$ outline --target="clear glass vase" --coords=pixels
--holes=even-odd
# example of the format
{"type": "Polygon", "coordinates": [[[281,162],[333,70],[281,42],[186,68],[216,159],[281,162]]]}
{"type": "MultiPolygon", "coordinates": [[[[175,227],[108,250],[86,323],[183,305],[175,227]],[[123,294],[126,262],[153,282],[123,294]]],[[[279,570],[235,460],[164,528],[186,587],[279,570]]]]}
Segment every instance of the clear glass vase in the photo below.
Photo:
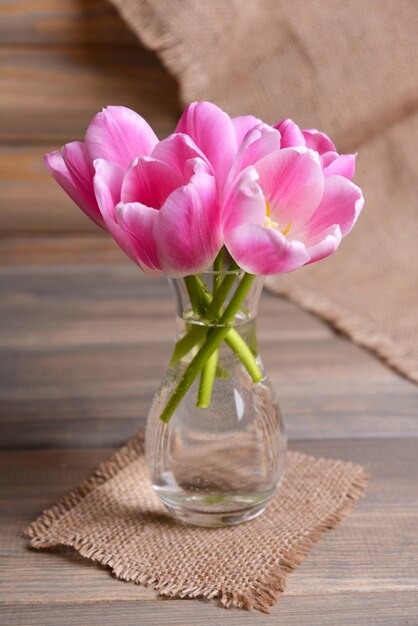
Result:
{"type": "Polygon", "coordinates": [[[263,283],[263,277],[252,277],[239,270],[224,272],[206,272],[198,276],[170,280],[177,311],[177,341],[172,362],[156,394],[148,416],[146,434],[146,455],[154,489],[171,514],[188,523],[207,526],[225,526],[250,520],[262,513],[275,493],[283,474],[286,449],[286,439],[277,398],[265,372],[257,347],[256,328],[256,314],[263,283]],[[198,370],[189,375],[205,345],[217,338],[221,340],[208,359],[201,360],[198,370]],[[211,301],[216,299],[223,304],[211,307],[211,301]],[[229,305],[240,300],[238,309],[229,305]],[[233,309],[233,316],[228,319],[226,313],[233,309]],[[167,406],[171,407],[167,418],[167,406]]]}

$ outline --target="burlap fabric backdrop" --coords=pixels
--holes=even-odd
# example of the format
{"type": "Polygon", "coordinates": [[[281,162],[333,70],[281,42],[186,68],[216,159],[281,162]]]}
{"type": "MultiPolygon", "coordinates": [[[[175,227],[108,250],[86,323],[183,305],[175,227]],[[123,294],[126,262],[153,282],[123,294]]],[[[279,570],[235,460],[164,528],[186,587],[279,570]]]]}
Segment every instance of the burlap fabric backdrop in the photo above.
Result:
{"type": "Polygon", "coordinates": [[[418,2],[414,0],[163,0],[111,0],[145,45],[156,51],[170,71],[179,79],[182,101],[211,99],[232,114],[254,113],[270,123],[290,116],[303,127],[317,127],[333,136],[340,152],[359,150],[357,181],[365,190],[366,207],[356,228],[333,257],[295,273],[269,279],[269,287],[324,317],[357,342],[373,350],[398,371],[418,383],[418,173],[417,160],[418,126],[418,2]]]}

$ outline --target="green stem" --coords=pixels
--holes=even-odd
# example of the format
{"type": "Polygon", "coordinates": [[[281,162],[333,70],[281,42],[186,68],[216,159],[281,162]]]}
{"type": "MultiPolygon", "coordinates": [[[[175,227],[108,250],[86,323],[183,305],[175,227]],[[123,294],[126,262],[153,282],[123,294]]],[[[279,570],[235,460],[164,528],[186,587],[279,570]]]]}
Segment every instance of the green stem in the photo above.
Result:
{"type": "MultiPolygon", "coordinates": [[[[199,277],[195,276],[189,276],[185,277],[186,284],[193,309],[198,312],[195,306],[199,306],[199,302],[203,299],[207,307],[205,311],[202,315],[202,319],[211,322],[218,316],[219,311],[238,276],[234,273],[228,273],[223,279],[212,300],[203,285],[201,289],[201,296],[197,297],[195,293],[199,287],[199,277]],[[191,291],[193,294],[193,301],[190,295],[191,291]]],[[[202,340],[207,331],[207,326],[203,324],[201,325],[194,325],[176,344],[171,358],[170,365],[172,367],[195,346],[198,342],[202,340]]],[[[234,270],[239,266],[230,266],[234,270]]]]}
{"type": "Polygon", "coordinates": [[[213,294],[218,289],[222,279],[222,273],[224,265],[225,248],[222,247],[217,256],[214,262],[213,267],[215,274],[213,278],[213,294]]]}
{"type": "Polygon", "coordinates": [[[211,356],[219,346],[231,330],[228,325],[233,321],[243,302],[255,276],[250,274],[245,274],[219,321],[220,325],[211,329],[208,333],[205,341],[202,346],[187,367],[176,388],[175,388],[162,412],[160,417],[163,422],[167,423],[173,414],[182,399],[211,356]]]}
{"type": "Polygon", "coordinates": [[[204,311],[204,302],[202,297],[203,289],[201,289],[194,275],[184,276],[184,280],[193,309],[198,315],[202,315],[204,311]]]}
{"type": "MultiPolygon", "coordinates": [[[[217,349],[208,360],[201,373],[199,387],[197,402],[197,407],[206,408],[210,406],[212,392],[214,384],[219,354],[219,350],[217,349]]],[[[222,280],[222,276],[221,272],[223,267],[224,248],[222,247],[215,260],[213,266],[214,272],[212,290],[212,298],[209,297],[209,293],[205,303],[207,308],[220,286],[222,280]]]]}
{"type": "Polygon", "coordinates": [[[178,361],[180,361],[184,356],[190,352],[193,347],[201,341],[207,332],[207,325],[193,325],[183,337],[176,342],[172,356],[170,362],[170,367],[174,367],[178,361]]]}
{"type": "MultiPolygon", "coordinates": [[[[195,300],[199,301],[203,300],[207,306],[206,310],[203,315],[203,320],[212,321],[219,315],[219,310],[224,302],[236,278],[236,274],[227,274],[211,301],[203,281],[197,276],[189,276],[189,284],[193,283],[191,289],[196,290],[200,289],[201,295],[195,300]]],[[[245,341],[234,328],[230,328],[229,332],[225,340],[227,344],[237,355],[241,360],[252,378],[253,382],[258,382],[262,377],[262,373],[258,367],[253,354],[247,345],[245,341]]],[[[207,326],[203,324],[201,325],[193,325],[191,329],[179,340],[176,343],[170,363],[170,367],[174,367],[177,362],[187,354],[199,343],[203,340],[207,332],[207,326]]],[[[238,267],[233,263],[232,268],[238,267]]]]}
{"type": "Polygon", "coordinates": [[[263,377],[263,375],[257,364],[256,360],[253,353],[246,342],[235,329],[231,328],[229,332],[225,338],[225,342],[241,361],[249,374],[253,382],[259,382],[263,377]]]}
{"type": "Polygon", "coordinates": [[[219,350],[217,348],[209,358],[203,368],[200,379],[197,403],[196,406],[202,408],[206,408],[210,406],[212,393],[215,377],[219,354],[219,350]]]}

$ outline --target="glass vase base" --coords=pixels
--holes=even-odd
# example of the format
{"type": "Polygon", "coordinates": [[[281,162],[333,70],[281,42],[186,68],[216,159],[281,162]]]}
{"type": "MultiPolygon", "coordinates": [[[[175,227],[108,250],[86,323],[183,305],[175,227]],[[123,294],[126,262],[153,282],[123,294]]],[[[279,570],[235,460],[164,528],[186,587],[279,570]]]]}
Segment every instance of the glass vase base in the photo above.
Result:
{"type": "Polygon", "coordinates": [[[160,497],[164,505],[172,516],[188,524],[192,525],[208,527],[222,527],[240,524],[254,519],[263,513],[269,504],[270,499],[256,504],[235,510],[222,511],[187,508],[183,506],[178,507],[160,497]]]}

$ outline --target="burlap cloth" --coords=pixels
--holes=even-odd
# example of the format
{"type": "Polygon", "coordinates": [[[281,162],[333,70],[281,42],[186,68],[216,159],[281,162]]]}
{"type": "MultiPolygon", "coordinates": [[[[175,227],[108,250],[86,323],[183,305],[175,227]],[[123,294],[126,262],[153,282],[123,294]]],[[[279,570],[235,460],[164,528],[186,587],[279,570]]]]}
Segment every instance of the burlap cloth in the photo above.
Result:
{"type": "Polygon", "coordinates": [[[206,99],[216,102],[231,114],[253,113],[272,123],[290,116],[304,128],[317,127],[329,133],[335,141],[340,152],[359,150],[357,183],[365,189],[366,207],[357,227],[334,257],[290,275],[269,279],[269,287],[322,316],[360,344],[374,351],[390,365],[418,383],[418,223],[417,216],[418,180],[417,154],[418,134],[418,0],[111,0],[144,44],[157,52],[169,70],[178,78],[182,101],[206,99]]]}
{"type": "Polygon", "coordinates": [[[295,452],[288,452],[286,475],[276,496],[264,514],[255,520],[238,526],[212,529],[188,526],[171,518],[152,490],[143,452],[143,437],[138,435],[98,468],[85,482],[43,513],[26,531],[34,548],[50,548],[56,546],[70,546],[86,557],[109,567],[121,579],[152,586],[164,596],[215,599],[226,607],[253,608],[267,613],[284,589],[288,573],[298,564],[318,540],[322,532],[336,526],[363,494],[367,480],[363,467],[354,464],[309,456],[295,452]]]}

